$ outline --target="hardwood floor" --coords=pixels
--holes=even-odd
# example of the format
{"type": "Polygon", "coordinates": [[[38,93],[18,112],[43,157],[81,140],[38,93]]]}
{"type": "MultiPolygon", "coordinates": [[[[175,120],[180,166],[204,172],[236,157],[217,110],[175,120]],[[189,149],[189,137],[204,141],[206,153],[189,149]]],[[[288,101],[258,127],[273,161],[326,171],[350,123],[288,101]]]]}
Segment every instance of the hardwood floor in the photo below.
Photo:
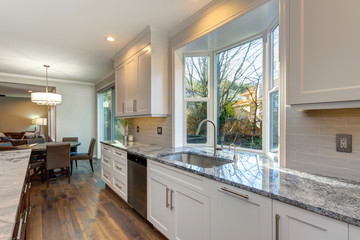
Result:
{"type": "Polygon", "coordinates": [[[35,240],[80,239],[94,239],[98,240],[105,239],[132,239],[166,239],[145,220],[110,189],[105,184],[100,177],[100,160],[96,160],[94,164],[95,173],[92,173],[88,161],[78,161],[78,168],[74,167],[74,169],[70,184],[68,184],[65,176],[60,176],[55,181],[51,181],[49,188],[47,190],[46,184],[38,180],[32,182],[31,194],[30,197],[32,210],[29,219],[27,234],[27,240],[35,240]]]}

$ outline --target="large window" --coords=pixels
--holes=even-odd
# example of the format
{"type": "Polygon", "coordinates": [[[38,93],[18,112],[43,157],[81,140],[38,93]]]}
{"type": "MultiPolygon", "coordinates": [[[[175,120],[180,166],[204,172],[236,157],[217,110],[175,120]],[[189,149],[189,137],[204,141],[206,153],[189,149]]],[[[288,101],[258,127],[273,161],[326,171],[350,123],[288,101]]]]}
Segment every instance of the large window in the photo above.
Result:
{"type": "Polygon", "coordinates": [[[121,120],[115,118],[115,104],[114,106],[115,100],[115,93],[114,88],[111,88],[107,90],[100,93],[100,123],[101,131],[101,140],[120,140],[122,135],[121,120]]]}
{"type": "Polygon", "coordinates": [[[208,118],[209,96],[209,56],[188,56],[184,58],[185,74],[185,93],[186,123],[186,144],[207,144],[207,129],[206,125],[202,128],[198,135],[196,134],[197,128],[201,121],[208,118]]]}
{"type": "Polygon", "coordinates": [[[205,123],[199,134],[196,133],[199,122],[205,119],[213,119],[217,125],[217,144],[229,145],[234,144],[241,148],[271,152],[277,152],[278,147],[279,115],[279,30],[278,26],[271,29],[269,36],[270,41],[266,44],[264,34],[260,37],[255,37],[247,41],[219,51],[211,52],[206,55],[184,55],[184,107],[186,127],[186,144],[209,144],[213,131],[207,129],[205,123]],[[269,57],[270,61],[265,60],[264,56],[269,57]]]}
{"type": "Polygon", "coordinates": [[[240,45],[236,47],[220,52],[216,54],[216,64],[217,108],[218,144],[222,141],[226,145],[233,143],[238,146],[245,148],[262,150],[262,91],[263,47],[262,37],[240,45]]]}

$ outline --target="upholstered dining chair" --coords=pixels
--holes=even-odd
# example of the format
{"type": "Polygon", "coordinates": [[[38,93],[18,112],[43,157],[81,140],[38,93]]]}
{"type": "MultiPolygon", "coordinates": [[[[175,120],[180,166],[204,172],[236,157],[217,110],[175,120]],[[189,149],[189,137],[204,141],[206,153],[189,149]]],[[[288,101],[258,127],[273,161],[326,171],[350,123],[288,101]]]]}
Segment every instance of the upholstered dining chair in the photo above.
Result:
{"type": "Polygon", "coordinates": [[[63,143],[59,144],[50,145],[52,144],[50,144],[46,146],[46,162],[45,160],[46,171],[47,187],[49,187],[49,170],[57,169],[62,168],[60,169],[65,168],[67,177],[68,177],[68,181],[70,184],[70,143],[63,143]]]}
{"type": "Polygon", "coordinates": [[[88,153],[76,153],[75,155],[71,156],[71,171],[72,173],[73,165],[73,161],[80,160],[89,160],[92,172],[94,172],[92,160],[93,160],[93,154],[96,141],[95,137],[94,139],[93,137],[90,142],[88,153]]]}
{"type": "MultiPolygon", "coordinates": [[[[78,137],[63,137],[62,140],[62,142],[78,142],[78,137]]],[[[72,156],[76,154],[77,152],[77,147],[71,147],[70,152],[70,156],[72,156]]],[[[77,163],[77,161],[75,161],[76,167],[78,166],[77,163]]]]}

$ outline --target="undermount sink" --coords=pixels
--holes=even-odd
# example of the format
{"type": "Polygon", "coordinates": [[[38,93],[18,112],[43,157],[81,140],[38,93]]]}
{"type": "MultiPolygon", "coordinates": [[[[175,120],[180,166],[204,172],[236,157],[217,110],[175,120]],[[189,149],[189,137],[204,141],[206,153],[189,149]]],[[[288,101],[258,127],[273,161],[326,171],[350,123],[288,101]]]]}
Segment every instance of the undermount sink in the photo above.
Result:
{"type": "Polygon", "coordinates": [[[221,160],[204,156],[197,155],[188,153],[175,153],[177,154],[165,155],[163,157],[170,160],[178,161],[189,164],[204,168],[212,168],[226,164],[230,163],[230,161],[221,160]]]}

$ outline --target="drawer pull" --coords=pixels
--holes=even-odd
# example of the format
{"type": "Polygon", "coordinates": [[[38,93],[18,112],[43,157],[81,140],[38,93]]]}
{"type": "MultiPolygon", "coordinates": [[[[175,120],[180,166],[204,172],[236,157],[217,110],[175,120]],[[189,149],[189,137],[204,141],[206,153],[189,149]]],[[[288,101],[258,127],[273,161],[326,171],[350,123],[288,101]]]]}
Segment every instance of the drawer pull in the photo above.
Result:
{"type": "Polygon", "coordinates": [[[175,191],[171,190],[170,191],[170,210],[173,210],[174,209],[173,202],[173,192],[175,191]]]}
{"type": "Polygon", "coordinates": [[[107,174],[103,174],[106,179],[110,179],[109,178],[107,174]]]}
{"type": "Polygon", "coordinates": [[[280,239],[279,236],[279,225],[280,215],[278,214],[275,215],[276,223],[276,238],[274,239],[279,240],[280,239]]]}
{"type": "Polygon", "coordinates": [[[19,240],[21,239],[21,235],[22,231],[24,218],[22,217],[21,217],[19,222],[19,226],[17,235],[16,239],[19,240]]]}
{"type": "Polygon", "coordinates": [[[117,166],[114,166],[121,171],[122,171],[122,168],[117,166]]]}
{"type": "Polygon", "coordinates": [[[170,188],[166,187],[166,208],[170,207],[169,206],[169,202],[168,199],[169,201],[168,197],[169,189],[170,188]]]}
{"type": "Polygon", "coordinates": [[[120,156],[123,156],[123,153],[115,151],[115,155],[116,154],[120,156]]]}
{"type": "Polygon", "coordinates": [[[28,211],[25,211],[24,221],[22,222],[26,223],[28,216],[28,211]]]}
{"type": "Polygon", "coordinates": [[[24,193],[23,191],[24,195],[26,195],[28,187],[28,184],[26,184],[24,188],[24,193]]]}
{"type": "Polygon", "coordinates": [[[226,191],[224,192],[230,193],[243,198],[245,199],[249,199],[249,196],[244,194],[238,193],[230,190],[225,187],[222,187],[221,190],[226,191]]]}
{"type": "Polygon", "coordinates": [[[104,162],[109,163],[109,161],[104,158],[104,162]]]}
{"type": "Polygon", "coordinates": [[[103,147],[103,149],[109,151],[110,149],[106,147],[103,147]]]}
{"type": "Polygon", "coordinates": [[[116,187],[119,187],[117,188],[122,189],[122,187],[120,185],[116,184],[115,183],[116,187]]]}

